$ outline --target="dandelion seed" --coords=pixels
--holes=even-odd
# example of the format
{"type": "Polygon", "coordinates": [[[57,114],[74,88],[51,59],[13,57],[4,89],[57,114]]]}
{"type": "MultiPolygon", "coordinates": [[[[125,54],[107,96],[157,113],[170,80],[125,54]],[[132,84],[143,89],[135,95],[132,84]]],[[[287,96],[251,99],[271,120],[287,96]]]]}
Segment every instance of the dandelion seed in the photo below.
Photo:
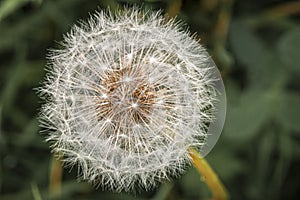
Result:
{"type": "Polygon", "coordinates": [[[145,189],[150,189],[159,182],[181,174],[190,163],[188,149],[192,147],[198,150],[205,149],[205,143],[211,148],[218,138],[208,143],[210,135],[218,136],[222,127],[222,120],[212,132],[211,128],[215,121],[220,94],[217,85],[222,83],[217,70],[204,48],[185,31],[179,28],[179,24],[173,20],[167,21],[157,13],[145,12],[134,9],[115,16],[111,13],[100,12],[92,16],[88,23],[75,26],[64,39],[62,49],[52,51],[49,57],[49,71],[42,86],[39,90],[40,95],[46,101],[41,111],[41,122],[47,134],[47,139],[52,145],[53,151],[62,154],[65,162],[72,165],[77,164],[81,171],[81,178],[115,191],[130,191],[137,185],[145,189]]]}

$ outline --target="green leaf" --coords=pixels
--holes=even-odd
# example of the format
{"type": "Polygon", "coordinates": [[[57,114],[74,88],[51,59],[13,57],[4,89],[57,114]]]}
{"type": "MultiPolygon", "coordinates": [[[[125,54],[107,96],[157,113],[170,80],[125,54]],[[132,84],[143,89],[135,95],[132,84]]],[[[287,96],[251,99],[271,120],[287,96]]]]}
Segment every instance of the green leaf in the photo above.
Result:
{"type": "Polygon", "coordinates": [[[252,89],[247,91],[241,96],[239,100],[238,105],[229,105],[228,110],[227,117],[224,130],[224,137],[226,137],[232,141],[236,141],[240,144],[247,142],[252,139],[256,136],[263,125],[269,120],[272,115],[274,108],[274,104],[276,101],[276,95],[274,92],[266,90],[258,90],[252,89]]]}
{"type": "Polygon", "coordinates": [[[237,60],[243,64],[244,64],[244,66],[253,71],[257,70],[257,69],[264,60],[270,56],[270,52],[269,51],[265,46],[262,40],[255,35],[246,25],[243,21],[234,21],[230,27],[229,38],[230,45],[237,60]]]}
{"type": "Polygon", "coordinates": [[[233,151],[229,151],[228,149],[224,150],[224,148],[223,148],[216,151],[215,151],[207,156],[207,159],[221,179],[224,180],[228,181],[232,180],[237,176],[243,173],[246,167],[244,163],[239,160],[236,156],[233,151]],[[225,165],[223,164],[226,163],[225,165]]]}
{"type": "Polygon", "coordinates": [[[290,130],[298,131],[297,132],[299,135],[300,133],[300,96],[298,93],[284,92],[282,96],[278,111],[277,112],[277,117],[280,122],[287,128],[290,130]]]}
{"type": "Polygon", "coordinates": [[[173,183],[169,182],[162,184],[158,190],[155,195],[152,199],[153,200],[163,200],[167,199],[167,198],[171,191],[173,187],[173,183]]]}
{"type": "Polygon", "coordinates": [[[208,196],[209,194],[204,181],[202,181],[201,176],[197,170],[193,167],[191,167],[185,175],[181,178],[180,182],[181,186],[186,194],[187,197],[195,199],[199,199],[201,197],[208,196]]]}
{"type": "Polygon", "coordinates": [[[294,28],[283,35],[281,39],[279,40],[277,48],[278,50],[279,56],[283,63],[292,70],[300,72],[300,28],[294,28]]]}
{"type": "Polygon", "coordinates": [[[20,134],[16,136],[13,142],[13,144],[17,146],[18,148],[22,147],[33,146],[37,147],[39,145],[41,146],[43,144],[40,144],[37,142],[38,136],[38,123],[36,118],[31,119],[27,124],[25,128],[24,126],[24,131],[20,134]]]}
{"type": "Polygon", "coordinates": [[[257,160],[255,160],[254,167],[251,166],[251,169],[256,176],[255,177],[250,179],[252,181],[248,181],[248,186],[246,187],[249,195],[250,196],[254,199],[258,199],[265,194],[266,188],[268,184],[267,183],[267,179],[268,175],[270,172],[272,153],[276,144],[275,141],[275,135],[273,130],[268,130],[266,133],[262,134],[260,138],[256,143],[256,148],[258,149],[257,156],[257,160]]]}

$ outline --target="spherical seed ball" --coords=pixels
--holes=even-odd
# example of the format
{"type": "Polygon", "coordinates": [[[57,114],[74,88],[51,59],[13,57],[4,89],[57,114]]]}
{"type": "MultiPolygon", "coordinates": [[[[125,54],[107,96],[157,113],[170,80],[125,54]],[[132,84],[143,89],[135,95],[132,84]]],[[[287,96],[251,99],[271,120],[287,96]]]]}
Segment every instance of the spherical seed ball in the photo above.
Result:
{"type": "Polygon", "coordinates": [[[65,36],[61,49],[51,51],[49,58],[48,71],[43,85],[39,90],[40,96],[46,101],[41,111],[41,123],[53,150],[63,156],[64,161],[69,164],[78,164],[81,178],[115,191],[130,191],[137,185],[148,190],[159,182],[181,173],[190,162],[188,151],[190,147],[201,149],[206,140],[208,127],[213,120],[213,116],[217,94],[214,84],[216,80],[212,74],[213,65],[205,49],[173,20],[166,20],[157,12],[145,12],[134,9],[117,14],[100,12],[93,15],[89,21],[73,27],[69,34],[65,36]]]}

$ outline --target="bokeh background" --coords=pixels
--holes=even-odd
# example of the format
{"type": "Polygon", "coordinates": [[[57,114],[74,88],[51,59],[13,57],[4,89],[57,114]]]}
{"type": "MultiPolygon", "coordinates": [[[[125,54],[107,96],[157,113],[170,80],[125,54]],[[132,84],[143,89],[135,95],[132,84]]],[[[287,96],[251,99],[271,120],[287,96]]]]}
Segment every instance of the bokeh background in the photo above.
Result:
{"type": "Polygon", "coordinates": [[[228,190],[232,199],[255,200],[300,199],[300,61],[300,1],[277,0],[129,0],[10,0],[0,0],[0,164],[0,200],[83,199],[139,199],[170,200],[209,199],[210,192],[192,166],[183,176],[171,182],[165,183],[153,191],[130,194],[115,194],[97,189],[88,184],[76,181],[77,168],[61,168],[60,162],[55,160],[39,132],[37,116],[41,103],[34,90],[39,84],[45,73],[44,69],[47,49],[57,47],[63,36],[79,19],[87,19],[95,10],[110,7],[113,11],[120,5],[132,6],[137,5],[155,10],[160,9],[169,16],[177,16],[189,26],[192,33],[196,33],[210,53],[221,71],[227,91],[228,109],[224,131],[214,149],[206,158],[216,171],[228,190]]]}

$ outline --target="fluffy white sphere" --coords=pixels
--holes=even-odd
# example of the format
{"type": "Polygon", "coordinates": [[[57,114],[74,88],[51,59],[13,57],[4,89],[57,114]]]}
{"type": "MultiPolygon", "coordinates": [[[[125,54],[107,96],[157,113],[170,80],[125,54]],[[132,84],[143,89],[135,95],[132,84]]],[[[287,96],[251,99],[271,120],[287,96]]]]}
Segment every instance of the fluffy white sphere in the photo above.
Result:
{"type": "Polygon", "coordinates": [[[130,191],[137,185],[146,189],[153,187],[156,183],[181,173],[190,162],[187,150],[191,147],[199,150],[205,144],[209,124],[213,121],[214,103],[217,95],[214,85],[215,80],[211,72],[214,67],[205,49],[185,31],[179,28],[178,24],[171,20],[166,20],[157,12],[144,12],[134,9],[117,14],[100,12],[93,15],[89,21],[73,27],[71,31],[64,39],[62,49],[50,51],[48,70],[43,86],[39,90],[40,95],[46,102],[42,108],[41,115],[42,126],[47,133],[47,141],[51,142],[53,150],[62,154],[66,163],[73,164],[78,164],[81,172],[81,178],[115,191],[130,191]]]}

